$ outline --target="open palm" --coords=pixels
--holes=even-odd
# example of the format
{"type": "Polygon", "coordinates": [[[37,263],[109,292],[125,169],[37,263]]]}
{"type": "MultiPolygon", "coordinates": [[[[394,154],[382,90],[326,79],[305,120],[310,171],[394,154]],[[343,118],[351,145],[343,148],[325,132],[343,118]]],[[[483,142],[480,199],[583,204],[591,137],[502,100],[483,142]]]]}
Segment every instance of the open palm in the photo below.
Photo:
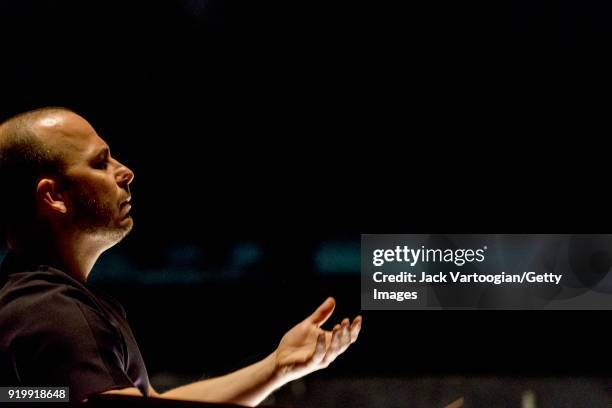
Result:
{"type": "Polygon", "coordinates": [[[295,326],[284,335],[276,351],[276,360],[278,369],[284,380],[288,381],[296,379],[315,371],[326,367],[348,348],[352,343],[356,341],[361,327],[362,318],[358,315],[351,323],[347,317],[339,324],[335,325],[331,331],[326,331],[320,328],[330,317],[335,307],[335,300],[330,297],[323,302],[313,314],[295,326]]]}

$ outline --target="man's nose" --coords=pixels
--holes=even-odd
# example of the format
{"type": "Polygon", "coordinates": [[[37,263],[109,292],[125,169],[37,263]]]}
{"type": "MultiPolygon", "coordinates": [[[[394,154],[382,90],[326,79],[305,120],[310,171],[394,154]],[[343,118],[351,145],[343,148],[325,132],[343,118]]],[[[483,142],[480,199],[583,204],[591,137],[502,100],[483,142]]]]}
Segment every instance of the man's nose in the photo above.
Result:
{"type": "Polygon", "coordinates": [[[127,186],[133,181],[134,177],[134,172],[126,166],[120,163],[119,164],[119,168],[117,171],[117,183],[121,185],[122,186],[127,186]]]}

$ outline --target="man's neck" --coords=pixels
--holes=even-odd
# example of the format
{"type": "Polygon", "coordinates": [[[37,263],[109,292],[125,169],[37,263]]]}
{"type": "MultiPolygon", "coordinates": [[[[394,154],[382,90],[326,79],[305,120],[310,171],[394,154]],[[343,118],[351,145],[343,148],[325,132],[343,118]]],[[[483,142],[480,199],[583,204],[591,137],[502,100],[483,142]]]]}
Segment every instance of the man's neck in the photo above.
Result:
{"type": "Polygon", "coordinates": [[[11,249],[21,253],[38,261],[44,263],[62,270],[81,282],[86,283],[87,278],[98,258],[105,249],[94,239],[81,234],[79,237],[73,237],[65,236],[60,239],[52,240],[39,240],[35,242],[20,243],[15,245],[10,245],[11,249]]]}

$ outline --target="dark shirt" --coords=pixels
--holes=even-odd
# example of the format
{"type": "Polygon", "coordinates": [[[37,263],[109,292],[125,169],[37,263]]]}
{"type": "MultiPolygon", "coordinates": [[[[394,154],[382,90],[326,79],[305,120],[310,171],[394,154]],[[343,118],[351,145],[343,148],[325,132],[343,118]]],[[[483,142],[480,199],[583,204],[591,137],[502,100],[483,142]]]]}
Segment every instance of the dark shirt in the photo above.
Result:
{"type": "Polygon", "coordinates": [[[125,311],[117,301],[97,288],[82,283],[60,270],[25,257],[14,252],[9,252],[0,267],[0,386],[69,386],[70,401],[81,401],[91,395],[117,388],[136,387],[147,397],[150,385],[145,365],[134,337],[126,319],[125,311]]]}

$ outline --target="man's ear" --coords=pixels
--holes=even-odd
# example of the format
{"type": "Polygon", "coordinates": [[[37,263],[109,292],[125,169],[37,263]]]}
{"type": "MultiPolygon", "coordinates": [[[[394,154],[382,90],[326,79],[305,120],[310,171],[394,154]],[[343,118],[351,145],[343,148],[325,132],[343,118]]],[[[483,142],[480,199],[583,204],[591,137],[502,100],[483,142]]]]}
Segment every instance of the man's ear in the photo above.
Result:
{"type": "Polygon", "coordinates": [[[60,193],[58,184],[55,180],[48,178],[43,178],[38,183],[36,192],[37,200],[46,210],[55,211],[62,213],[67,213],[67,208],[62,193],[60,193]]]}

